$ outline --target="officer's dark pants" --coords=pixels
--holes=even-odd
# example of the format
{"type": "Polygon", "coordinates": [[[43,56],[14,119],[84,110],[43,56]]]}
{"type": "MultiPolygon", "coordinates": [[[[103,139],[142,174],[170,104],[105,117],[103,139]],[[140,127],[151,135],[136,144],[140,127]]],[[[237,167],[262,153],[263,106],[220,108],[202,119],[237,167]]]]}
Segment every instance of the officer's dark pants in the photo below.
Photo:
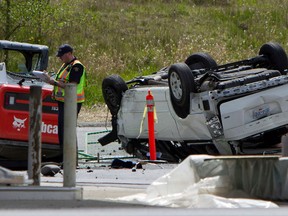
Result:
{"type": "MultiPolygon", "coordinates": [[[[58,137],[60,146],[62,153],[62,158],[63,156],[63,148],[64,132],[64,102],[62,102],[58,101],[58,137]]],[[[77,118],[82,106],[82,103],[77,103],[77,118]]],[[[78,151],[77,137],[76,135],[76,145],[78,151]]]]}

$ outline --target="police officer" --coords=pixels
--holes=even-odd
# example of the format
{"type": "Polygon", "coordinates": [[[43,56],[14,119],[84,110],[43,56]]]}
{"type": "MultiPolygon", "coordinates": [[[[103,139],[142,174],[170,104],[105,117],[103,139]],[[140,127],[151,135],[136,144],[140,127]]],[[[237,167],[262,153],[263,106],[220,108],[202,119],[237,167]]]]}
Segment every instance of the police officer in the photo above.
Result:
{"type": "Polygon", "coordinates": [[[62,61],[62,65],[58,71],[55,78],[53,78],[47,75],[47,82],[54,86],[52,96],[52,98],[58,102],[58,136],[60,147],[63,154],[63,146],[64,124],[64,105],[65,87],[66,83],[77,83],[77,116],[80,111],[82,104],[85,100],[84,88],[86,81],[86,71],[85,67],[73,54],[73,48],[68,44],[64,44],[59,47],[56,56],[62,61]]]}

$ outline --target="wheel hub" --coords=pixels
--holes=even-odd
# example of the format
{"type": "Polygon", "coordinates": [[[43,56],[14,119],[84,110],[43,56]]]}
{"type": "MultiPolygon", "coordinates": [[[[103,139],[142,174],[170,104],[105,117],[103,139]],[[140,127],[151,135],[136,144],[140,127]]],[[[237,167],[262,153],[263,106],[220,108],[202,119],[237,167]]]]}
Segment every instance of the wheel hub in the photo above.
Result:
{"type": "Polygon", "coordinates": [[[183,93],[182,88],[181,82],[180,78],[177,73],[173,72],[172,71],[170,78],[170,82],[171,90],[175,98],[179,100],[181,99],[183,93]]]}

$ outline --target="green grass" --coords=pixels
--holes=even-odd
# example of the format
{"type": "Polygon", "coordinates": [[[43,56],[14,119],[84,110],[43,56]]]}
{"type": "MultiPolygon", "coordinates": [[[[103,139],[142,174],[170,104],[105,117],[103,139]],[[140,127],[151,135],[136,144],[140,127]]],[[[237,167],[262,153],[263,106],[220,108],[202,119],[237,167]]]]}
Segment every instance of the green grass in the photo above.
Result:
{"type": "MultiPolygon", "coordinates": [[[[51,48],[49,70],[56,71],[61,64],[54,55],[58,46],[63,43],[70,43],[75,49],[75,53],[86,66],[88,71],[87,101],[86,107],[103,101],[101,87],[102,79],[111,74],[119,74],[125,79],[130,79],[136,76],[148,74],[176,62],[183,62],[191,54],[195,52],[207,52],[215,59],[218,64],[222,64],[255,56],[263,44],[270,41],[278,42],[288,51],[288,36],[287,32],[288,24],[288,1],[284,0],[159,0],[74,0],[72,5],[68,0],[51,0],[51,14],[47,16],[42,24],[43,34],[39,43],[47,45],[51,48]]],[[[35,42],[31,28],[22,28],[14,35],[12,39],[28,42],[35,42]]]]}

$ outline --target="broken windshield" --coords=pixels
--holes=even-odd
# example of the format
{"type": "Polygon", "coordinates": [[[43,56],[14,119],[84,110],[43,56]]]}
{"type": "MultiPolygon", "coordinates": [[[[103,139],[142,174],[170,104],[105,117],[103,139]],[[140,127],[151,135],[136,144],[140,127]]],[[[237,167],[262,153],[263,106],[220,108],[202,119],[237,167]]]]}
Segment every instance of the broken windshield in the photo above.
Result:
{"type": "Polygon", "coordinates": [[[39,68],[40,60],[40,53],[25,52],[21,52],[16,50],[8,50],[4,49],[6,50],[0,50],[0,62],[5,62],[6,66],[6,70],[9,72],[20,73],[26,73],[30,72],[39,68]]]}

